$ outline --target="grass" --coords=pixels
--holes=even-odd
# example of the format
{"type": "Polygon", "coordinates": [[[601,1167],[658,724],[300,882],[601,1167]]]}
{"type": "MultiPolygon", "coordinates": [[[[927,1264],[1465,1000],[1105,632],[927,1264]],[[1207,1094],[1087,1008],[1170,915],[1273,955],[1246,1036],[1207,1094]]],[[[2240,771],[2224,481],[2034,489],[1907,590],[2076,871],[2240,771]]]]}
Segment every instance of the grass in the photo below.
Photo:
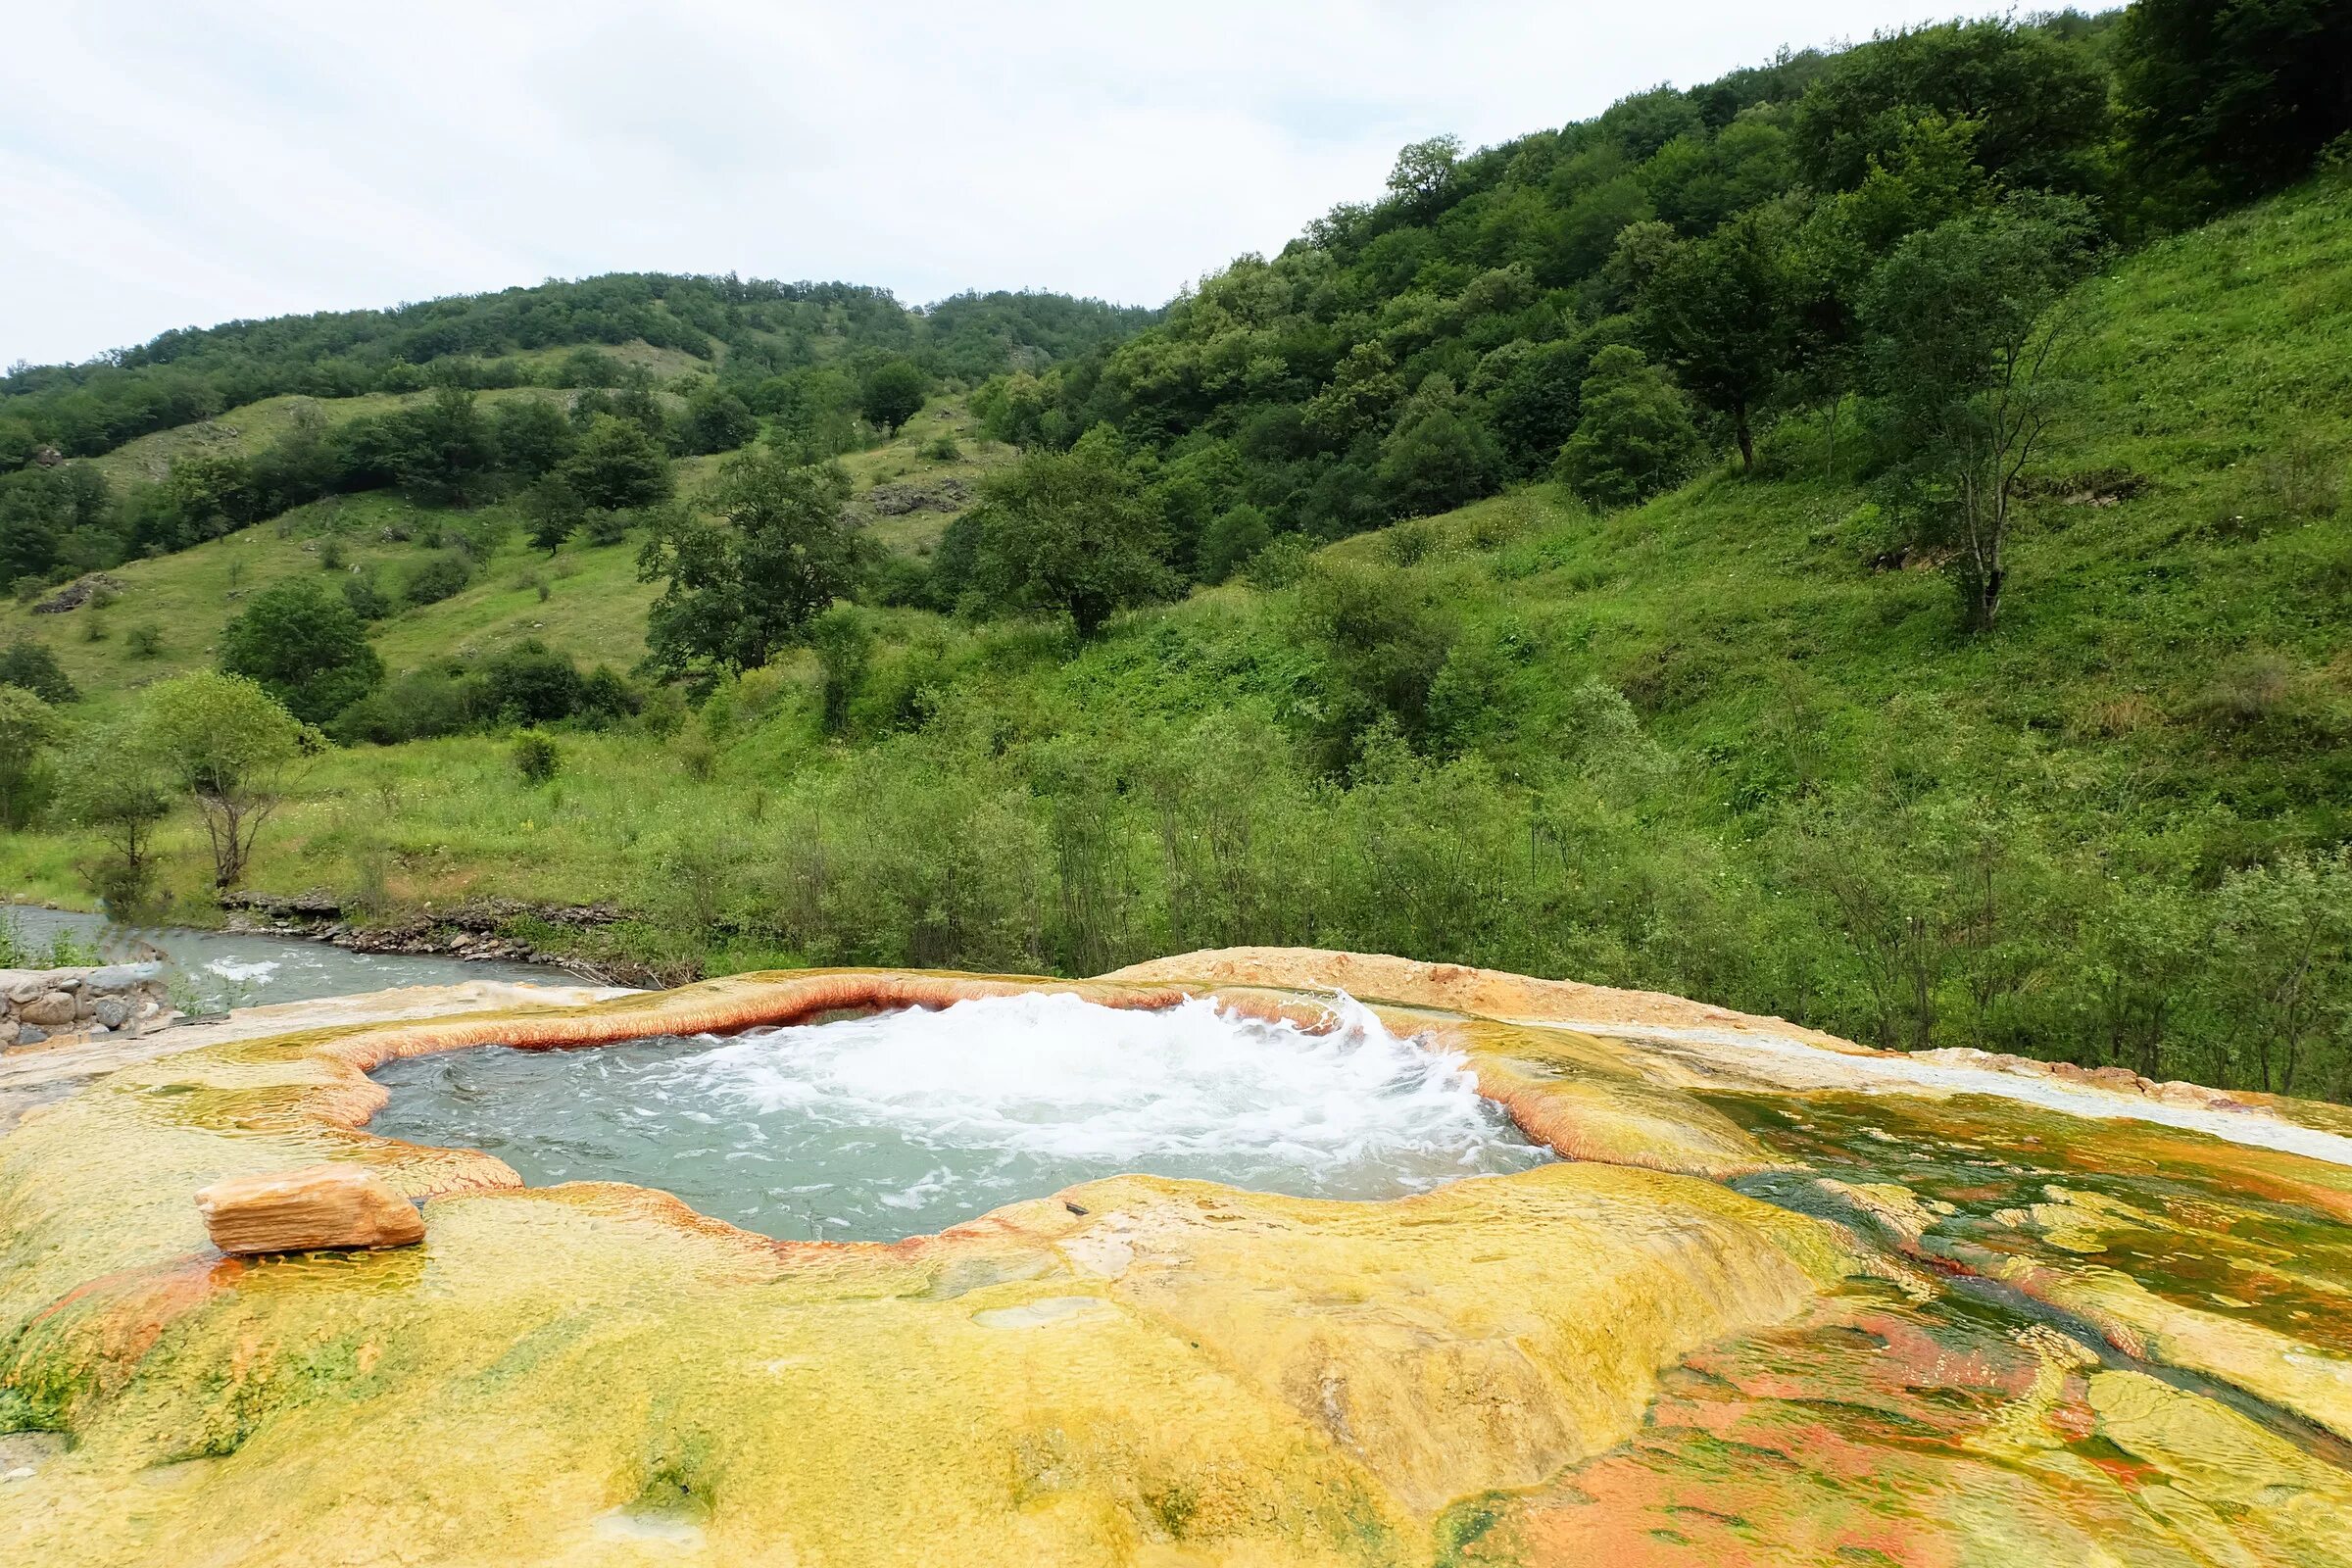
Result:
{"type": "MultiPolygon", "coordinates": [[[[656,589],[636,579],[636,540],[599,548],[575,538],[553,557],[529,544],[512,508],[493,504],[466,514],[416,506],[387,490],[331,498],[183,552],[111,568],[123,592],[104,610],[35,615],[26,605],[0,605],[0,646],[25,637],[52,648],[79,689],[100,702],[213,662],[220,630],[256,591],[291,578],[314,576],[330,585],[339,580],[319,564],[330,539],[350,569],[371,573],[392,594],[445,525],[491,528],[504,536],[467,588],[442,603],[401,612],[379,625],[374,639],[389,668],[396,672],[453,653],[470,657],[533,636],[584,662],[629,667],[644,656],[644,615],[656,589]],[[157,628],[160,647],[150,658],[133,651],[127,633],[138,625],[157,628]],[[412,535],[406,542],[385,538],[387,530],[412,535]],[[105,636],[89,638],[93,620],[105,636]]],[[[953,477],[968,487],[1012,456],[1011,449],[978,438],[962,399],[937,399],[889,442],[844,457],[860,496],[878,482],[933,486],[953,477]],[[943,435],[954,437],[964,456],[947,463],[926,458],[922,450],[943,435]]],[[[887,549],[925,554],[953,514],[924,512],[871,519],[871,532],[887,549]]],[[[676,465],[681,493],[692,498],[716,474],[723,457],[684,459],[676,465]]],[[[246,418],[240,439],[261,445],[265,420],[246,418]]],[[[250,406],[281,419],[290,398],[250,406]]],[[[523,390],[483,393],[483,399],[562,395],[523,390]]],[[[361,398],[331,404],[391,406],[393,399],[361,398]]],[[[187,438],[198,426],[162,434],[187,438]]]]}
{"type": "MultiPolygon", "coordinates": [[[[1413,759],[1373,737],[1324,775],[1313,764],[1350,681],[1349,656],[1312,631],[1311,592],[1228,585],[1125,616],[1084,648],[1054,629],[890,612],[847,739],[821,733],[813,663],[804,656],[735,682],[679,734],[567,734],[553,781],[525,783],[497,736],[333,753],[316,763],[264,839],[254,881],[269,890],[350,889],[375,864],[396,900],[495,893],[563,901],[620,900],[644,918],[617,938],[674,972],[801,959],[1086,969],[1170,948],[1246,940],[1320,942],[1668,988],[1869,1035],[1893,1028],[1869,980],[1872,939],[1828,890],[1850,866],[1885,867],[1885,895],[1950,933],[1932,1040],[2116,1059],[2098,1032],[2098,923],[2175,895],[2204,900],[2230,869],[2352,836],[2352,191],[2315,187],[2152,248],[2085,286],[2091,325],[2073,368],[2081,394],[2026,509],[1999,628],[1966,636],[1951,584],[1933,569],[1878,569],[1890,536],[1866,488],[1804,418],[1777,428],[1752,478],[1723,467],[1645,507],[1597,517],[1546,485],[1330,546],[1322,567],[1367,573],[1398,624],[1434,616],[1449,640],[1413,759]],[[1994,825],[2004,922],[1992,936],[1954,916],[1976,860],[1932,858],[1994,825]]],[[[391,665],[531,633],[594,661],[634,657],[646,595],[623,549],[559,556],[542,602],[512,547],[465,595],[386,624],[380,641],[391,665]]],[[[265,529],[123,571],[135,595],[110,614],[167,613],[166,668],[196,662],[223,614],[231,560],[253,580],[304,567],[301,536],[265,529]]],[[[1007,456],[971,439],[963,406],[949,400],[851,466],[860,485],[977,476],[1007,456]],[[941,465],[921,453],[945,428],[965,456],[941,465]]],[[[39,897],[75,900],[86,842],[43,832],[0,844],[0,880],[39,897]]],[[[119,642],[81,644],[72,621],[8,611],[0,638],[30,624],[101,699],[143,678],[119,642]]],[[[2229,973],[2198,971],[2211,1039],[2158,1065],[2244,1079],[2229,1031],[2229,973]]],[[[180,899],[201,899],[201,841],[184,821],[166,840],[180,899]]],[[[874,525],[900,549],[921,550],[945,518],[920,513],[874,525]]]]}
{"type": "MultiPolygon", "coordinates": [[[[255,457],[293,427],[305,411],[315,411],[330,427],[360,417],[383,414],[422,399],[427,393],[374,393],[345,398],[314,398],[293,393],[272,397],[224,412],[216,417],[136,438],[91,461],[116,488],[163,479],[173,462],[188,456],[255,457]]],[[[484,413],[512,400],[564,398],[568,394],[536,386],[486,390],[476,394],[484,413]]]]}

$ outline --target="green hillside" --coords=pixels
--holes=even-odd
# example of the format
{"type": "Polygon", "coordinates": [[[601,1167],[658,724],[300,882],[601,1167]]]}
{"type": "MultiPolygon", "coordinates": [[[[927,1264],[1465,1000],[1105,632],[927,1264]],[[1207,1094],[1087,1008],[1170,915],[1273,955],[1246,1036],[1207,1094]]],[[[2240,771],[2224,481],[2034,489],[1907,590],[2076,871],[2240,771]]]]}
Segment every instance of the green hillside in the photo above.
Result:
{"type": "MultiPolygon", "coordinates": [[[[0,646],[27,640],[51,649],[78,690],[100,701],[213,662],[221,628],[257,592],[281,582],[314,578],[332,588],[346,575],[368,575],[393,593],[450,528],[489,541],[469,585],[444,601],[401,611],[375,628],[374,640],[391,669],[409,669],[448,654],[470,660],[531,637],[587,664],[634,665],[644,655],[645,611],[656,590],[639,579],[636,561],[642,530],[605,547],[575,540],[554,555],[531,545],[516,505],[508,501],[464,511],[416,504],[393,490],[328,497],[185,550],[108,568],[119,588],[97,612],[37,613],[37,598],[0,605],[0,646]],[[131,633],[146,626],[157,633],[153,652],[135,650],[131,633]]],[[[878,483],[936,493],[959,485],[967,496],[982,474],[1011,458],[1011,449],[978,435],[964,398],[938,398],[891,439],[842,456],[861,499],[878,483]],[[956,443],[956,457],[926,455],[944,436],[956,443]]],[[[310,403],[333,419],[387,412],[422,394],[337,400],[275,399],[214,421],[238,432],[240,454],[249,457],[284,430],[288,406],[310,403]]],[[[957,507],[868,517],[863,525],[879,543],[908,557],[926,554],[957,507]]],[[[103,466],[157,450],[158,443],[205,443],[202,425],[138,438],[96,462],[103,466]]],[[[696,457],[676,463],[680,492],[690,501],[709,481],[720,459],[696,457]]],[[[536,388],[481,393],[484,402],[563,396],[536,388]]]]}
{"type": "Polygon", "coordinates": [[[60,446],[0,478],[0,551],[28,564],[0,644],[22,682],[48,682],[43,649],[85,695],[51,708],[0,691],[0,879],[36,897],[85,901],[135,867],[179,918],[209,918],[216,880],[332,895],[370,919],[473,896],[619,904],[616,926],[515,932],[638,977],[808,961],[1090,973],[1167,951],[1244,943],[1322,945],[1658,988],[1906,1048],[1971,1046],[2276,1091],[2352,1097],[2352,127],[2312,57],[2352,46],[2342,19],[2291,3],[2254,5],[2215,43],[2186,0],[2142,0],[2124,13],[1944,24],[1626,99],[1595,118],[1467,153],[1448,137],[1407,146],[1378,200],[1337,208],[1275,257],[1245,256],[1151,317],[1049,296],[969,296],[915,314],[867,289],[613,278],[372,315],[242,324],[0,387],[0,416],[60,446]],[[248,864],[225,862],[193,814],[222,776],[165,718],[209,692],[291,745],[287,708],[334,738],[296,764],[248,864]],[[91,826],[160,777],[172,808],[145,845],[91,826]],[[46,596],[95,565],[113,586],[63,613],[46,596]],[[233,415],[177,417],[191,374],[233,415]]]}
{"type": "MultiPolygon", "coordinates": [[[[1083,649],[1054,631],[890,611],[845,744],[821,732],[815,664],[805,655],[729,682],[678,732],[571,734],[552,784],[522,783],[494,735],[329,753],[266,841],[254,884],[440,900],[479,891],[574,902],[618,897],[644,919],[609,940],[666,970],[793,959],[1089,970],[1177,947],[1244,940],[1342,945],[1676,989],[1879,1037],[2037,1052],[2246,1081],[2230,990],[2193,960],[2216,942],[2228,872],[2352,833],[2352,540],[2340,417],[2352,405],[2352,194],[2311,189],[2163,243],[2082,288],[2094,321],[2079,359],[2083,394],[2037,484],[2000,634],[1971,639],[1936,570],[1890,568],[1867,486],[1828,466],[1819,422],[1793,419],[1766,440],[1754,477],[1725,466],[1645,506],[1599,516],[1546,484],[1329,546],[1292,587],[1226,586],[1126,616],[1083,649]],[[1337,711],[1419,668],[1421,702],[1385,709],[1357,760],[1334,778],[1313,763],[1337,711]]],[[[499,581],[387,626],[380,641],[394,666],[465,639],[533,630],[588,657],[620,658],[642,597],[618,552],[565,548],[545,604],[499,581]]],[[[5,876],[37,894],[73,898],[79,843],[61,833],[13,840],[5,876]]],[[[259,537],[146,565],[158,575],[241,549],[289,561],[300,545],[259,537]]],[[[69,637],[57,645],[95,690],[131,665],[69,637]]],[[[180,898],[200,899],[201,852],[183,825],[175,854],[180,898]]]]}

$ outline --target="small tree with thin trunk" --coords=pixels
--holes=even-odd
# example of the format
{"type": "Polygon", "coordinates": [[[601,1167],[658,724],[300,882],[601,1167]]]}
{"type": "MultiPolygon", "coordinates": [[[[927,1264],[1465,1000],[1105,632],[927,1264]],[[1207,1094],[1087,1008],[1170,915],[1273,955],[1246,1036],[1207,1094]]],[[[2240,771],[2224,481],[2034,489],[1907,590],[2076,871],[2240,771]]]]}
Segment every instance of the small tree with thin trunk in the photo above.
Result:
{"type": "Polygon", "coordinates": [[[1745,471],[1754,470],[1756,417],[1775,398],[1794,365],[1797,322],[1793,288],[1781,240],[1763,217],[1751,212],[1732,220],[1707,238],[1676,248],[1642,294],[1649,333],[1682,385],[1705,406],[1728,420],[1745,471]]]}
{"type": "Polygon", "coordinates": [[[144,710],[144,729],[170,778],[195,801],[204,819],[214,858],[216,888],[229,890],[242,880],[259,831],[281,803],[295,767],[324,745],[318,732],[298,720],[254,680],[216,671],[200,671],[152,687],[144,710]]]}
{"type": "Polygon", "coordinates": [[[149,727],[132,716],[85,731],[67,757],[60,802],[73,819],[94,830],[106,847],[106,855],[83,870],[86,879],[112,915],[122,919],[152,906],[157,872],[153,833],[172,808],[172,781],[149,727]]]}
{"type": "Polygon", "coordinates": [[[32,692],[12,684],[0,684],[0,829],[19,829],[27,824],[43,793],[43,754],[57,742],[63,728],[51,706],[32,692]]]}
{"type": "Polygon", "coordinates": [[[2088,252],[2089,220],[2079,204],[2042,198],[1948,221],[1906,239],[1874,273],[1862,299],[1866,369],[1877,420],[1900,457],[1889,476],[1890,499],[1930,544],[1950,546],[1971,629],[1989,629],[1999,609],[2020,483],[2062,411],[2062,355],[2081,329],[2082,315],[2068,287],[2088,252]]]}

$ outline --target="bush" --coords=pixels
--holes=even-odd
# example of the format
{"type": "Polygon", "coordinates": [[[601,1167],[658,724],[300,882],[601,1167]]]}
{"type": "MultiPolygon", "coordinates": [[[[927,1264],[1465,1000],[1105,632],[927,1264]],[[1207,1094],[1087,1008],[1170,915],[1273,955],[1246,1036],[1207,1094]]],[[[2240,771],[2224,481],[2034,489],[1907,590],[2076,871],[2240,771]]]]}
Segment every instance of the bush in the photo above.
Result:
{"type": "Polygon", "coordinates": [[[345,603],[362,620],[370,622],[384,618],[392,612],[394,607],[390,599],[377,585],[371,576],[351,576],[343,581],[341,591],[345,603]]]}
{"type": "Polygon", "coordinates": [[[821,719],[826,733],[839,736],[847,731],[851,708],[864,682],[871,663],[873,640],[858,611],[841,605],[816,617],[810,627],[810,638],[816,650],[821,675],[821,719]]]}
{"type": "Polygon", "coordinates": [[[570,660],[532,638],[497,654],[484,663],[481,670],[491,710],[503,722],[531,725],[570,718],[583,705],[586,683],[570,660]]]}
{"type": "Polygon", "coordinates": [[[599,665],[582,678],[578,716],[592,728],[635,714],[644,705],[642,696],[616,671],[608,665],[599,665]]]}
{"type": "Polygon", "coordinates": [[[515,739],[510,756],[516,772],[526,784],[535,785],[544,784],[556,776],[561,766],[561,752],[554,739],[535,731],[526,731],[515,739]]]}
{"type": "Polygon", "coordinates": [[[485,680],[449,661],[404,673],[343,711],[332,727],[337,737],[345,741],[390,745],[412,740],[459,733],[485,723],[495,714],[485,680]]]}
{"type": "Polygon", "coordinates": [[[364,623],[347,603],[328,597],[315,580],[304,577],[263,591],[222,630],[219,662],[224,672],[250,677],[303,723],[323,723],[381,683],[384,671],[381,660],[368,642],[364,623]]]}
{"type": "Polygon", "coordinates": [[[672,748],[687,775],[698,782],[708,782],[715,773],[718,760],[716,747],[707,734],[690,732],[679,737],[672,748]]]}
{"type": "Polygon", "coordinates": [[[581,532],[586,543],[593,547],[605,547],[624,542],[637,520],[636,514],[624,511],[592,511],[587,514],[581,532]]]}
{"type": "Polygon", "coordinates": [[[0,654],[0,685],[16,686],[32,693],[47,704],[60,705],[77,701],[79,695],[67,676],[52,651],[44,645],[25,638],[21,638],[0,654]]]}
{"type": "Polygon", "coordinates": [[[2199,693],[2193,705],[2198,717],[2213,727],[2228,729],[2242,728],[2257,724],[2281,710],[2292,694],[2296,670],[2290,662],[2275,654],[2251,653],[2237,656],[2223,663],[2207,686],[2199,693]]]}
{"type": "Polygon", "coordinates": [[[403,588],[403,598],[411,607],[422,607],[447,600],[466,587],[472,576],[472,565],[462,552],[445,550],[436,553],[412,570],[403,588]]]}
{"type": "Polygon", "coordinates": [[[1263,591],[1273,591],[1293,586],[1303,576],[1312,558],[1313,548],[1309,541],[1298,534],[1284,534],[1275,538],[1253,556],[1243,570],[1243,576],[1253,587],[1263,591]]]}
{"type": "Polygon", "coordinates": [[[1697,461],[1701,444],[1686,399],[1662,370],[1650,366],[1639,349],[1614,344],[1595,355],[1581,397],[1582,413],[1575,432],[1562,449],[1555,474],[1570,490],[1597,509],[1632,506],[1682,482],[1697,461]]]}
{"type": "Polygon", "coordinates": [[[135,658],[146,660],[160,657],[162,650],[162,640],[160,628],[152,622],[143,622],[129,629],[125,639],[127,651],[135,658]]]}

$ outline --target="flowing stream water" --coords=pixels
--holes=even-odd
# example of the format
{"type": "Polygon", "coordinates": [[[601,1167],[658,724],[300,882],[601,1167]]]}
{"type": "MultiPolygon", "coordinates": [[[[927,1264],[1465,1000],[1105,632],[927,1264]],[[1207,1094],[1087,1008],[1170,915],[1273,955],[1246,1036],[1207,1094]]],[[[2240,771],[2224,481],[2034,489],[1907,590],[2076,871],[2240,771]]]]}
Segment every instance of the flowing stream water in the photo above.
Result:
{"type": "Polygon", "coordinates": [[[20,945],[34,952],[37,964],[59,935],[98,954],[102,962],[150,956],[149,948],[163,951],[172,982],[174,1004],[189,1012],[210,1012],[239,1006],[302,1001],[413,985],[449,984],[477,979],[511,980],[548,984],[573,984],[572,976],[552,967],[506,962],[469,961],[450,956],[354,953],[317,941],[174,927],[120,926],[101,915],[19,906],[0,906],[0,917],[13,927],[20,945]]]}
{"type": "Polygon", "coordinates": [[[885,1241],[928,1232],[1086,1180],[1136,1171],[1314,1198],[1379,1200],[1466,1176],[1522,1170],[1551,1157],[1477,1093],[1462,1060],[1388,1033],[1370,1013],[1349,1004],[1328,1033],[1242,1018],[1200,1000],[1159,1011],[1117,1010],[1065,995],[1031,994],[723,1037],[659,1038],[564,1052],[483,1047],[398,1061],[375,1073],[393,1096],[367,1130],[381,1136],[487,1151],[535,1183],[614,1179],[669,1191],[703,1212],[776,1238],[885,1241]]]}

